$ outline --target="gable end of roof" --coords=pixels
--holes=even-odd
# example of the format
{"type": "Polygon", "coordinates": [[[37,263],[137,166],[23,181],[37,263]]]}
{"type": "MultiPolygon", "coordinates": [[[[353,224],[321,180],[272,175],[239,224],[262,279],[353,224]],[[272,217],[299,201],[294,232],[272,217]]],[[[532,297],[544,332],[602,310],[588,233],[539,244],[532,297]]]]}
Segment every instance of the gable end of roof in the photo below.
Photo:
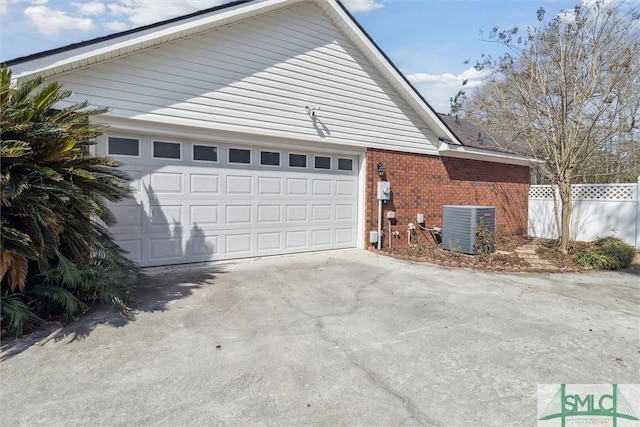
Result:
{"type": "Polygon", "coordinates": [[[5,65],[9,67],[23,63],[65,52],[93,45],[107,41],[117,39],[122,37],[139,33],[152,29],[175,23],[200,16],[210,13],[232,8],[239,5],[253,1],[255,0],[237,0],[229,3],[209,8],[166,20],[135,28],[80,42],[74,43],[64,46],[44,51],[21,57],[15,58],[2,62],[5,65]]]}

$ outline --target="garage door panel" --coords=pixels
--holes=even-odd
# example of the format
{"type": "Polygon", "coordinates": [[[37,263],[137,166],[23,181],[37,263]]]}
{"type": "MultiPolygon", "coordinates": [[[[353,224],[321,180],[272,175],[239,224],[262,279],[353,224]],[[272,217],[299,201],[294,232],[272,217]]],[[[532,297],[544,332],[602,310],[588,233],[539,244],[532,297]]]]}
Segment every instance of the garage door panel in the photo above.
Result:
{"type": "Polygon", "coordinates": [[[174,236],[172,237],[164,237],[150,238],[148,242],[149,246],[149,257],[152,262],[156,261],[173,260],[181,258],[184,254],[182,248],[182,236],[174,236]]]}
{"type": "Polygon", "coordinates": [[[352,180],[336,180],[336,196],[341,197],[353,197],[356,193],[356,182],[352,180]]]}
{"type": "Polygon", "coordinates": [[[137,194],[142,194],[143,190],[142,180],[145,174],[144,169],[134,168],[129,168],[123,167],[122,169],[129,175],[130,179],[130,186],[134,194],[139,195],[137,194]]]}
{"type": "Polygon", "coordinates": [[[257,212],[258,216],[257,221],[258,225],[278,223],[282,222],[282,205],[279,204],[275,205],[258,205],[258,209],[257,212]]]}
{"type": "Polygon", "coordinates": [[[318,248],[327,247],[331,246],[331,235],[332,233],[330,227],[325,229],[316,229],[311,231],[311,238],[312,248],[318,248]]]}
{"type": "Polygon", "coordinates": [[[308,178],[289,178],[286,180],[287,184],[287,193],[286,191],[287,196],[295,197],[296,196],[304,196],[304,197],[308,196],[308,178]]]}
{"type": "Polygon", "coordinates": [[[135,205],[130,205],[118,204],[111,207],[111,210],[117,219],[117,225],[111,228],[134,228],[138,229],[142,227],[143,223],[143,218],[145,215],[143,207],[137,204],[135,205]]]}
{"type": "Polygon", "coordinates": [[[127,257],[135,262],[139,263],[143,261],[142,251],[143,239],[134,239],[132,240],[117,240],[117,242],[123,250],[124,249],[127,253],[127,257]]]}
{"type": "Polygon", "coordinates": [[[314,222],[331,221],[331,217],[332,205],[330,204],[314,204],[311,209],[312,213],[312,221],[314,222]]]}
{"type": "Polygon", "coordinates": [[[185,253],[189,256],[193,256],[199,258],[207,259],[207,260],[220,254],[220,236],[216,234],[209,235],[200,233],[202,234],[190,237],[188,240],[185,253]]]}
{"type": "Polygon", "coordinates": [[[252,176],[232,175],[228,175],[226,178],[226,195],[242,195],[244,196],[252,194],[252,176]]]}
{"type": "Polygon", "coordinates": [[[225,224],[230,225],[237,225],[239,224],[249,226],[253,223],[252,216],[252,205],[225,205],[225,224]]]}
{"type": "Polygon", "coordinates": [[[282,232],[278,231],[272,232],[259,232],[257,235],[257,248],[259,252],[276,251],[278,252],[282,250],[282,232]]]}
{"type": "Polygon", "coordinates": [[[308,248],[308,230],[286,230],[285,233],[285,250],[305,249],[308,248]]]}
{"type": "Polygon", "coordinates": [[[314,179],[312,182],[312,196],[331,196],[331,190],[332,184],[331,180],[327,179],[314,179]]]}
{"type": "MultiPolygon", "coordinates": [[[[337,155],[332,156],[331,163],[332,170],[320,170],[294,167],[229,164],[226,155],[221,155],[216,162],[193,162],[188,158],[192,143],[183,142],[185,153],[182,160],[173,161],[167,164],[161,160],[150,158],[151,150],[146,150],[144,141],[150,142],[156,138],[143,138],[141,158],[121,159],[125,162],[123,169],[131,176],[134,199],[110,206],[119,223],[111,229],[122,247],[129,252],[129,257],[143,266],[160,265],[281,254],[357,246],[358,178],[356,171],[337,171],[337,155]]],[[[228,146],[216,143],[219,153],[226,153],[228,146]]],[[[260,147],[251,147],[253,158],[257,158],[260,147]]],[[[288,157],[287,150],[280,150],[282,159],[288,157]]],[[[306,157],[311,160],[316,153],[308,152],[306,157]]]]}
{"type": "Polygon", "coordinates": [[[183,225],[183,205],[149,205],[149,221],[152,228],[183,225]]]}
{"type": "Polygon", "coordinates": [[[275,195],[279,196],[282,195],[282,178],[278,177],[270,177],[258,176],[258,195],[263,196],[271,196],[275,195]]]}
{"type": "Polygon", "coordinates": [[[150,180],[150,186],[149,191],[156,193],[183,193],[183,177],[182,173],[162,172],[151,173],[150,180]]]}
{"type": "Polygon", "coordinates": [[[356,244],[356,230],[353,228],[339,228],[335,230],[335,243],[341,247],[349,247],[356,244]]]}
{"type": "Polygon", "coordinates": [[[196,225],[200,226],[207,225],[220,225],[219,205],[190,205],[190,218],[189,225],[196,225]]]}
{"type": "Polygon", "coordinates": [[[351,221],[355,220],[355,206],[352,204],[342,204],[338,205],[335,205],[335,221],[351,221]]]}
{"type": "Polygon", "coordinates": [[[286,206],[286,221],[291,223],[294,222],[308,222],[307,205],[305,204],[290,204],[286,206]]]}
{"type": "Polygon", "coordinates": [[[216,174],[206,175],[208,174],[190,174],[190,193],[194,195],[216,195],[220,194],[220,189],[219,184],[220,180],[220,176],[216,174]]]}
{"type": "Polygon", "coordinates": [[[225,250],[226,254],[233,255],[252,255],[252,233],[240,233],[238,234],[227,234],[225,237],[225,250]]]}

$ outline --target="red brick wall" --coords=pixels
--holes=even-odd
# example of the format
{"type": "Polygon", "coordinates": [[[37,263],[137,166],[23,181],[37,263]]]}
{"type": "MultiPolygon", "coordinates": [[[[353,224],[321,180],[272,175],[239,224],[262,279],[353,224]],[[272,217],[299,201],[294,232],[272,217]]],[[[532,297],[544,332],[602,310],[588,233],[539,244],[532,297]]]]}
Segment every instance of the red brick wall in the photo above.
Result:
{"type": "MultiPolygon", "coordinates": [[[[377,229],[378,214],[377,183],[380,179],[377,170],[378,163],[382,163],[386,170],[386,179],[391,182],[392,200],[383,204],[383,217],[384,231],[388,231],[386,213],[392,210],[396,212],[396,225],[392,226],[392,231],[400,231],[401,237],[393,240],[393,245],[406,246],[408,222],[416,223],[416,215],[420,213],[424,214],[426,226],[442,226],[442,205],[475,205],[496,206],[497,232],[507,235],[522,235],[527,233],[528,192],[529,188],[529,167],[487,162],[380,150],[368,150],[367,155],[367,165],[365,215],[366,220],[365,245],[369,246],[369,232],[377,229]]],[[[420,233],[417,237],[421,239],[431,239],[426,233],[420,233]]],[[[384,246],[388,245],[388,235],[384,235],[384,246]]]]}

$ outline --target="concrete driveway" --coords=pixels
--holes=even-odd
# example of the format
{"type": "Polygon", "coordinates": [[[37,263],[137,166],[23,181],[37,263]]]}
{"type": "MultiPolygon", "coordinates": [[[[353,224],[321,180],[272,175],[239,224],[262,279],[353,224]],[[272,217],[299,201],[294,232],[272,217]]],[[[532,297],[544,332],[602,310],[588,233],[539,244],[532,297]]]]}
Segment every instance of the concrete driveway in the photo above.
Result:
{"type": "Polygon", "coordinates": [[[101,308],[56,333],[3,343],[4,362],[0,363],[2,425],[76,426],[115,425],[412,425],[479,426],[536,425],[536,384],[640,383],[640,276],[630,273],[615,273],[546,275],[492,274],[413,263],[355,250],[240,261],[227,264],[152,270],[141,293],[139,312],[132,322],[101,308]]]}

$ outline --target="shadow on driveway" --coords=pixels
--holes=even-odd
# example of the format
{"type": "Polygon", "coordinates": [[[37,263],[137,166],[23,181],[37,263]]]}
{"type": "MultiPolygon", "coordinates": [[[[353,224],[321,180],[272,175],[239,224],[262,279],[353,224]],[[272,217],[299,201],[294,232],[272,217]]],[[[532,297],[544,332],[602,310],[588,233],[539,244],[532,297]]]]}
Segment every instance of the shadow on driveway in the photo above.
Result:
{"type": "MultiPolygon", "coordinates": [[[[576,274],[504,274],[445,268],[393,259],[362,250],[349,250],[244,260],[223,265],[225,272],[188,266],[151,271],[139,295],[139,312],[134,323],[97,309],[66,328],[33,343],[29,349],[0,364],[0,411],[5,425],[163,425],[391,425],[500,426],[535,425],[543,408],[538,408],[537,388],[543,384],[640,384],[639,333],[640,282],[634,274],[615,272],[576,274]]],[[[621,391],[635,408],[640,400],[640,387],[621,391]]]]}
{"type": "Polygon", "coordinates": [[[57,342],[64,340],[72,342],[86,338],[100,325],[107,325],[117,328],[122,327],[136,320],[136,315],[145,312],[151,313],[165,311],[171,302],[189,297],[195,290],[207,285],[211,285],[217,276],[224,273],[223,266],[199,263],[187,266],[174,266],[150,268],[143,271],[144,276],[134,291],[131,314],[124,314],[112,306],[103,304],[98,301],[83,315],[66,325],[62,325],[56,322],[48,324],[31,334],[20,339],[4,338],[0,350],[1,354],[0,361],[9,359],[36,344],[41,346],[52,340],[57,342]]]}

